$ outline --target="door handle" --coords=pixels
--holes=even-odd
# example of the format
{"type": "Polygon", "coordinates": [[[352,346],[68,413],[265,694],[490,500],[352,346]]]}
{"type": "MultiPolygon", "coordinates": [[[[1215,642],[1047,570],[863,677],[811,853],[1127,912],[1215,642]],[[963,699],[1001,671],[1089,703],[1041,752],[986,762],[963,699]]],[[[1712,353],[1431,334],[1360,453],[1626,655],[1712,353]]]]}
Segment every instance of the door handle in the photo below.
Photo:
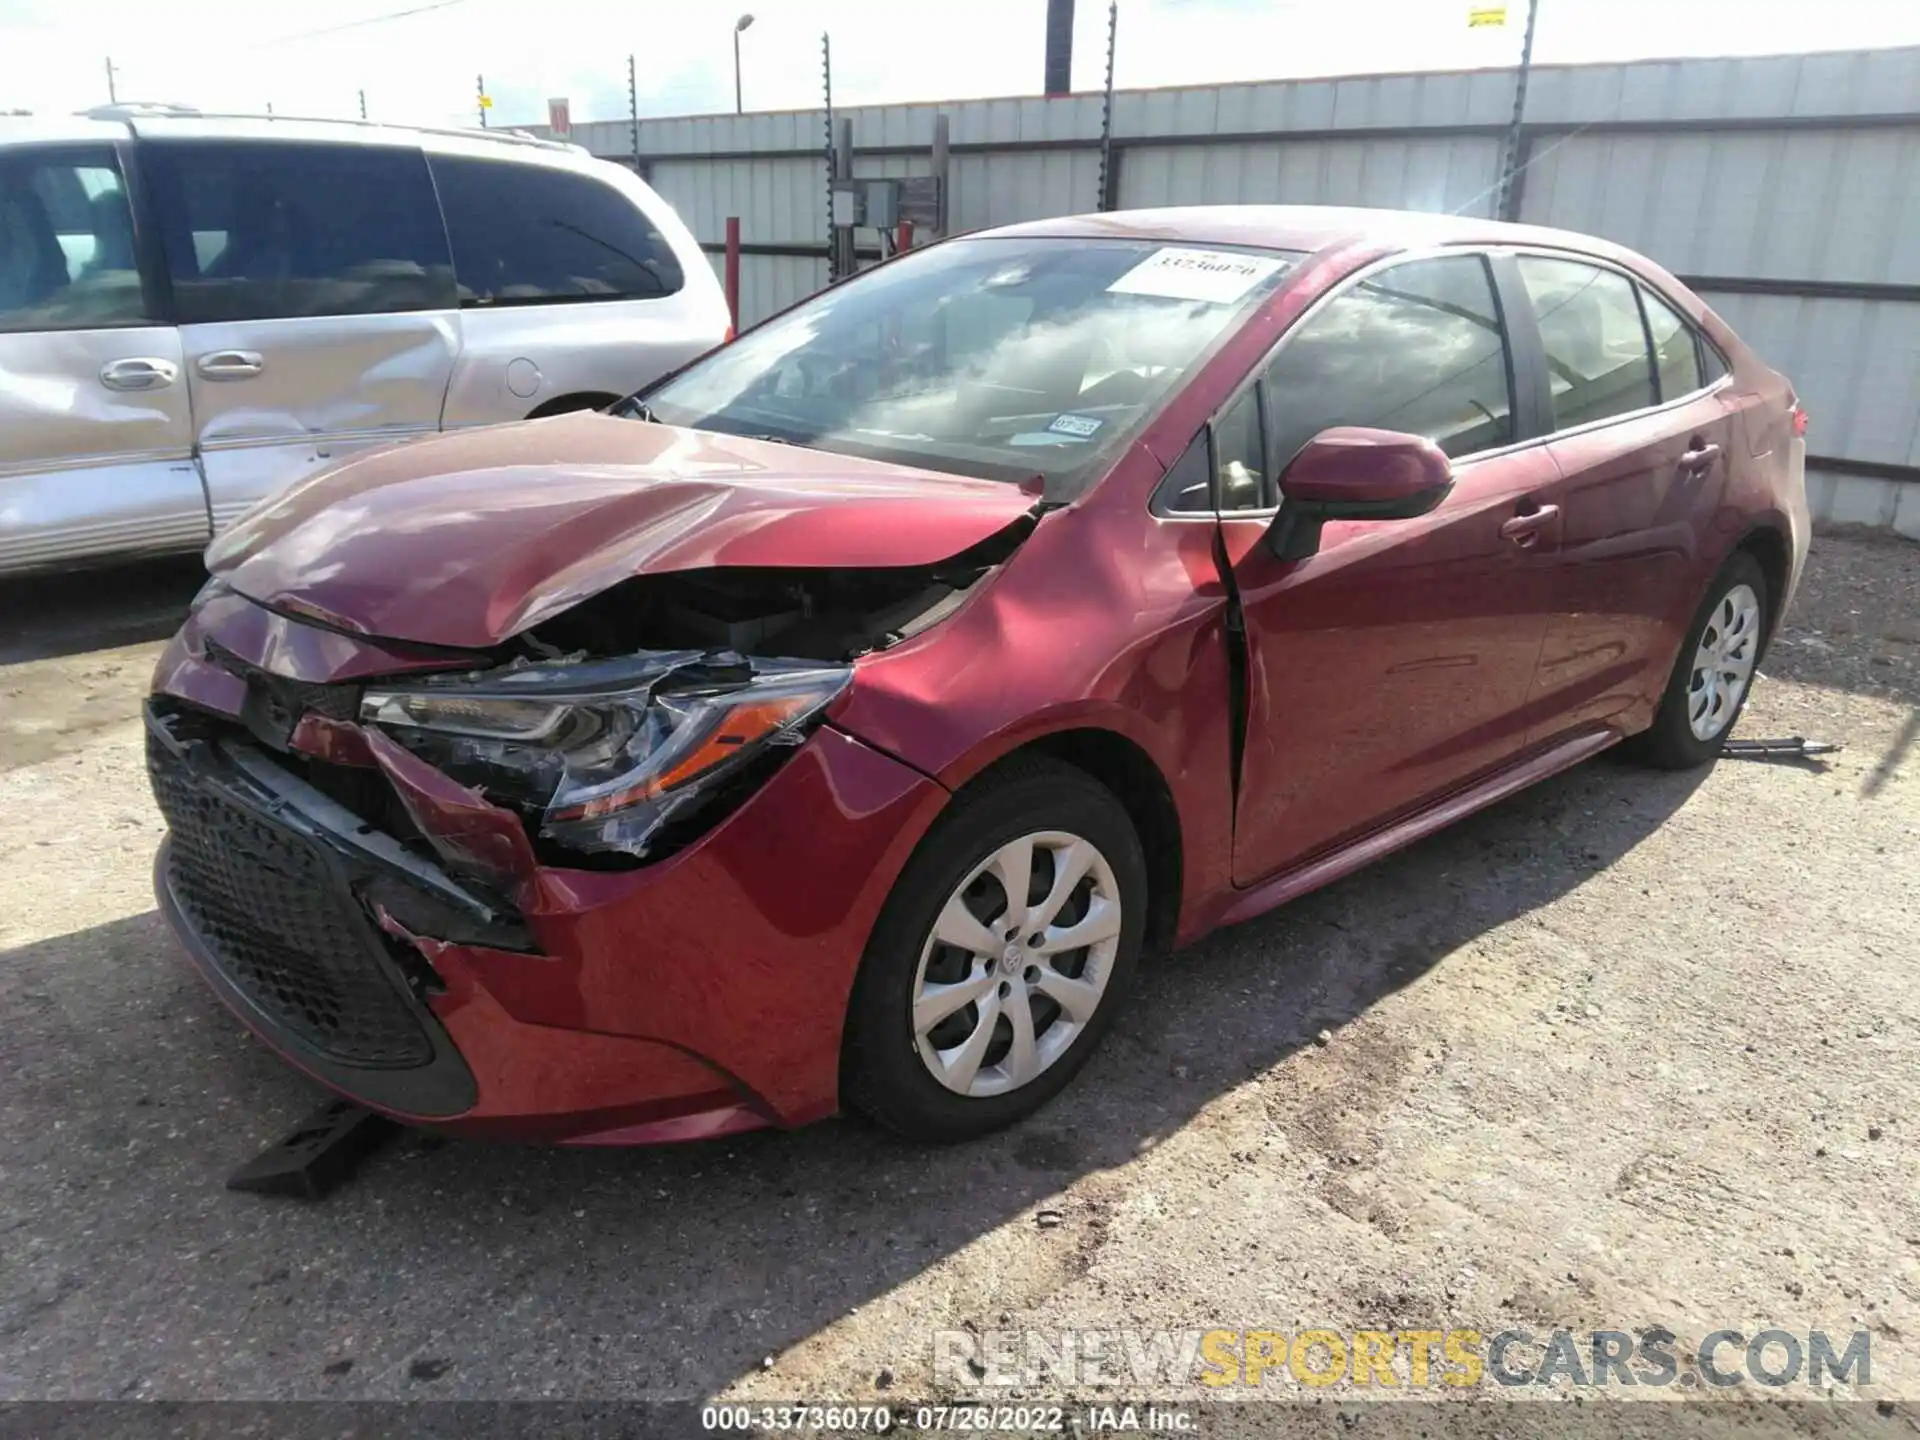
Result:
{"type": "Polygon", "coordinates": [[[217,381],[244,379],[259,375],[265,367],[263,357],[257,352],[238,350],[224,350],[201,355],[196,361],[196,370],[204,378],[217,381]]]}
{"type": "Polygon", "coordinates": [[[1511,517],[1500,525],[1501,536],[1524,548],[1531,547],[1537,540],[1540,532],[1556,521],[1560,513],[1558,505],[1544,504],[1533,510],[1511,517]]]}
{"type": "Polygon", "coordinates": [[[1679,466],[1682,471],[1691,474],[1704,473],[1721,454],[1721,446],[1714,442],[1704,442],[1696,440],[1691,448],[1680,456],[1679,466]]]}
{"type": "Polygon", "coordinates": [[[179,371],[173,362],[161,358],[133,357],[109,362],[99,371],[99,380],[108,389],[131,392],[157,390],[172,385],[179,371]]]}

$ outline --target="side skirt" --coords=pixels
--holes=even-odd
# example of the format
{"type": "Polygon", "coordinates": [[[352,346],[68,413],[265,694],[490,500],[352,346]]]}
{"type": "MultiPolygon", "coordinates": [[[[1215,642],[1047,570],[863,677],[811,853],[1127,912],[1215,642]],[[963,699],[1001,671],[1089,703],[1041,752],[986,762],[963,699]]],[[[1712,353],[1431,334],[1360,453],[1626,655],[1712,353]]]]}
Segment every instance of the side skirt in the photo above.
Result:
{"type": "Polygon", "coordinates": [[[1223,926],[1247,920],[1327,884],[1603,751],[1622,739],[1616,731],[1607,730],[1575,735],[1380,829],[1241,892],[1218,922],[1223,926]]]}

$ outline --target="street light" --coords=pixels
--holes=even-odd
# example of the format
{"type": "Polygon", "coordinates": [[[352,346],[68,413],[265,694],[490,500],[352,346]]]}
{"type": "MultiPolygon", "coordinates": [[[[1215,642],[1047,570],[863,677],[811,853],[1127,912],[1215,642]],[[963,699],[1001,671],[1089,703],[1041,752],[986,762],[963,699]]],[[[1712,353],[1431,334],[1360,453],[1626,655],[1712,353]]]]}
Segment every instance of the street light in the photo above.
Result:
{"type": "Polygon", "coordinates": [[[743,12],[736,21],[733,38],[735,78],[736,82],[736,114],[743,112],[741,83],[740,34],[754,23],[753,14],[743,12]]]}

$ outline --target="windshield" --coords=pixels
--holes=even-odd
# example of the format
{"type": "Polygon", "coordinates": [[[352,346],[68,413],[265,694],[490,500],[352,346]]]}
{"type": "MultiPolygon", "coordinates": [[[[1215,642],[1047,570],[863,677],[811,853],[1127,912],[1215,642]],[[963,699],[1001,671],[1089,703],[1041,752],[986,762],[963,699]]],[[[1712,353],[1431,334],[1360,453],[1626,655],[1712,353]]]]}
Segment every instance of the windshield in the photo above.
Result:
{"type": "Polygon", "coordinates": [[[836,287],[742,337],[645,396],[644,413],[663,423],[769,439],[1016,483],[1044,476],[1048,500],[1071,500],[1263,297],[1271,292],[1295,256],[1290,253],[1119,240],[982,238],[944,243],[836,287]]]}

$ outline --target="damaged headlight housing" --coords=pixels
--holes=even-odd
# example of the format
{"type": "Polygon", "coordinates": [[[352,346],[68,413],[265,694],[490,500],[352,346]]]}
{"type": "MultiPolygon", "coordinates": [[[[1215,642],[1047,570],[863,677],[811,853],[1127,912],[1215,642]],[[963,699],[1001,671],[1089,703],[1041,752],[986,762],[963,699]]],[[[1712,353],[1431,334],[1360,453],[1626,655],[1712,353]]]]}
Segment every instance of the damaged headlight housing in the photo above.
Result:
{"type": "Polygon", "coordinates": [[[665,825],[691,816],[768,752],[796,745],[851,679],[849,668],[673,651],[606,661],[536,663],[364,692],[359,715],[452,777],[539,817],[539,834],[570,850],[646,857],[665,825]]]}

